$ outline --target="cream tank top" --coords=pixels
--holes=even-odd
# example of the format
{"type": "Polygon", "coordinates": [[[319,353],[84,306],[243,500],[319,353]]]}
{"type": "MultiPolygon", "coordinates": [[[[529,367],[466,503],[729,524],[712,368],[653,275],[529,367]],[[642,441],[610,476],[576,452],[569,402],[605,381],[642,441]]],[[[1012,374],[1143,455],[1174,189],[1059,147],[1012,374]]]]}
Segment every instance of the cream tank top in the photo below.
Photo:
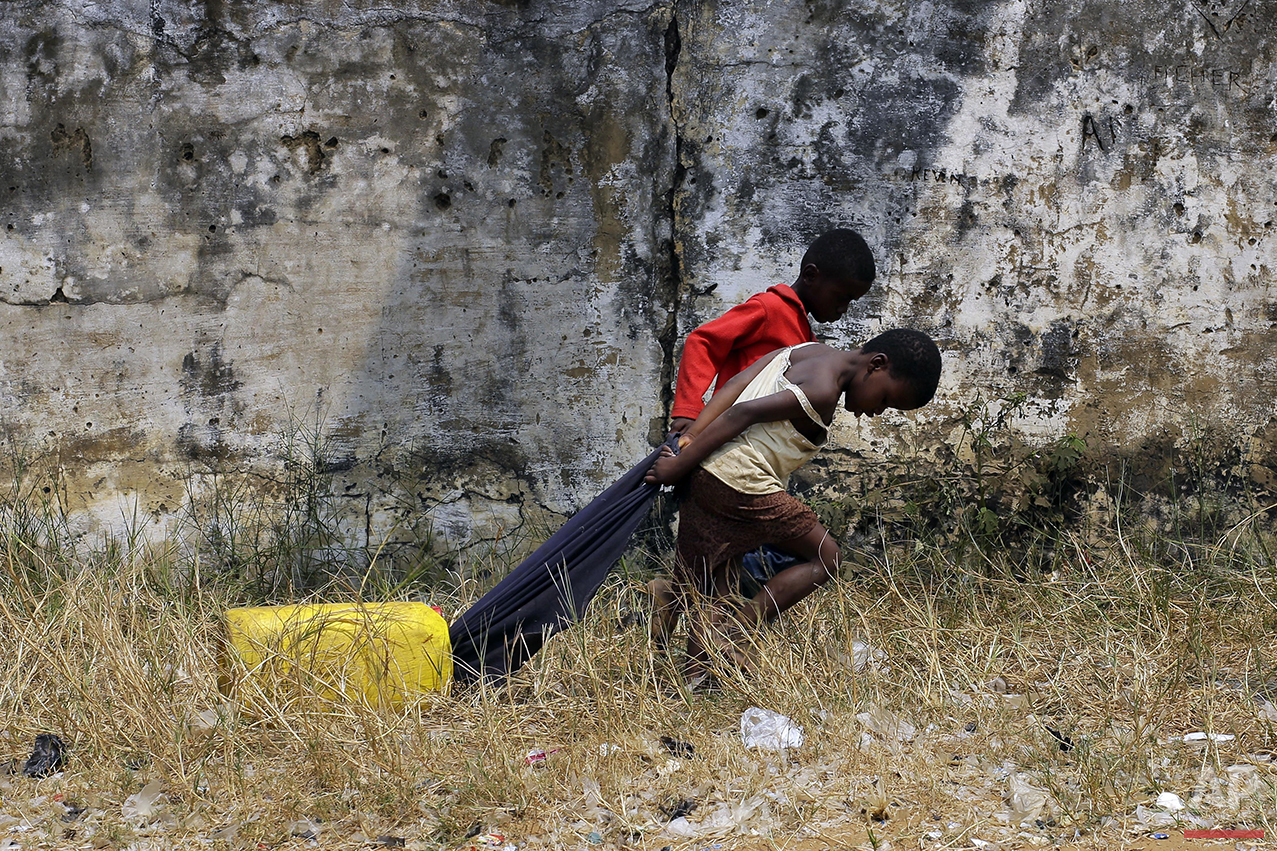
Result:
{"type": "MultiPolygon", "coordinates": [[[[789,420],[755,424],[708,456],[700,466],[729,486],[742,493],[761,495],[785,490],[791,473],[809,460],[821,448],[799,432],[789,420]]],[[[793,393],[810,419],[823,429],[828,429],[801,389],[789,381],[784,374],[790,366],[790,354],[795,349],[816,343],[805,343],[781,350],[760,374],[751,381],[738,398],[736,404],[786,391],[793,393]]]]}

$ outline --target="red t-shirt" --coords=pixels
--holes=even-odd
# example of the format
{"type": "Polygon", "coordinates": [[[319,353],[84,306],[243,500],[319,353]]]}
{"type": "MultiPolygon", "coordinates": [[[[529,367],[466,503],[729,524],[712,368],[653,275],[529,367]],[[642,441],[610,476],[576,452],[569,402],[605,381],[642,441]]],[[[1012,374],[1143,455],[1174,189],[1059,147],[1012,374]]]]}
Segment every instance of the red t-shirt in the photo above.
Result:
{"type": "Polygon", "coordinates": [[[687,336],[680,362],[671,417],[695,418],[704,407],[703,396],[717,374],[716,389],[770,351],[815,340],[803,304],[790,286],[776,285],[732,308],[720,317],[698,327],[687,336]]]}

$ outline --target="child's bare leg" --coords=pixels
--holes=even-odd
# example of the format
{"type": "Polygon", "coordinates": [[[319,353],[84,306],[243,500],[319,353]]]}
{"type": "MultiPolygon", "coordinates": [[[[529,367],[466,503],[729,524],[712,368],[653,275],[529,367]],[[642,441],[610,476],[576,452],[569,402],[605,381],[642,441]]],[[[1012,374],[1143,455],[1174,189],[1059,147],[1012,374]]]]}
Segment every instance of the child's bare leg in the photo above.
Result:
{"type": "Polygon", "coordinates": [[[838,574],[840,563],[840,549],[822,524],[818,524],[805,535],[790,541],[775,544],[779,548],[805,560],[778,573],[765,584],[763,590],[752,600],[743,617],[751,622],[770,621],[838,574]]]}
{"type": "Polygon", "coordinates": [[[650,581],[647,586],[652,608],[649,630],[650,639],[660,650],[665,648],[677,624],[682,608],[682,600],[673,582],[664,578],[658,578],[650,581]]]}
{"type": "Polygon", "coordinates": [[[701,591],[687,608],[689,617],[687,655],[693,666],[707,667],[717,654],[741,662],[743,658],[734,644],[735,633],[730,625],[739,623],[738,607],[734,601],[736,593],[736,578],[739,573],[739,558],[716,566],[702,578],[701,591]]]}
{"type": "Polygon", "coordinates": [[[678,576],[678,586],[679,604],[687,618],[687,655],[689,666],[694,671],[703,671],[707,660],[704,637],[707,621],[706,614],[716,586],[713,569],[708,565],[702,563],[697,565],[695,570],[690,570],[682,565],[683,569],[678,576]]]}

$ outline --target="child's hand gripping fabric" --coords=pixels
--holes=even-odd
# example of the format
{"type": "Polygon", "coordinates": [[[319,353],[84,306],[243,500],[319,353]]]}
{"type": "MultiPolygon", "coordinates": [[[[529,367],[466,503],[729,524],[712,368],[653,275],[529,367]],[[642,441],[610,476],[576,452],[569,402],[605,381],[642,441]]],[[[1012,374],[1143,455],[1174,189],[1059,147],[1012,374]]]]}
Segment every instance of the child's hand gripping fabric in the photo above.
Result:
{"type": "Polygon", "coordinates": [[[680,453],[676,456],[666,447],[645,478],[647,482],[669,485],[676,483],[697,468],[709,455],[756,423],[774,421],[802,416],[802,409],[793,393],[782,392],[736,404],[741,394],[750,383],[778,354],[774,352],[757,361],[744,371],[731,378],[712,399],[693,423],[679,438],[680,453]]]}

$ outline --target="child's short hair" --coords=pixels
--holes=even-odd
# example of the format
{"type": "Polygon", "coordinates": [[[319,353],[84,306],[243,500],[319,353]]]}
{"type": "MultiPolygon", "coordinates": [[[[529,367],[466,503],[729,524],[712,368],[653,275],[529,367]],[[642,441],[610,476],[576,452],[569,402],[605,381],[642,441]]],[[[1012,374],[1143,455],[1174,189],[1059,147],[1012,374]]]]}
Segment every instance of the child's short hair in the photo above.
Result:
{"type": "Polygon", "coordinates": [[[876,274],[874,259],[866,242],[856,231],[848,229],[833,229],[823,234],[811,243],[801,261],[802,267],[812,263],[825,275],[838,279],[853,280],[872,284],[876,274]]]}
{"type": "Polygon", "coordinates": [[[876,336],[860,348],[863,353],[880,352],[887,356],[889,363],[889,374],[910,384],[914,392],[916,407],[921,407],[931,400],[937,387],[941,370],[941,356],[938,348],[929,336],[922,332],[911,329],[892,329],[876,336]]]}

